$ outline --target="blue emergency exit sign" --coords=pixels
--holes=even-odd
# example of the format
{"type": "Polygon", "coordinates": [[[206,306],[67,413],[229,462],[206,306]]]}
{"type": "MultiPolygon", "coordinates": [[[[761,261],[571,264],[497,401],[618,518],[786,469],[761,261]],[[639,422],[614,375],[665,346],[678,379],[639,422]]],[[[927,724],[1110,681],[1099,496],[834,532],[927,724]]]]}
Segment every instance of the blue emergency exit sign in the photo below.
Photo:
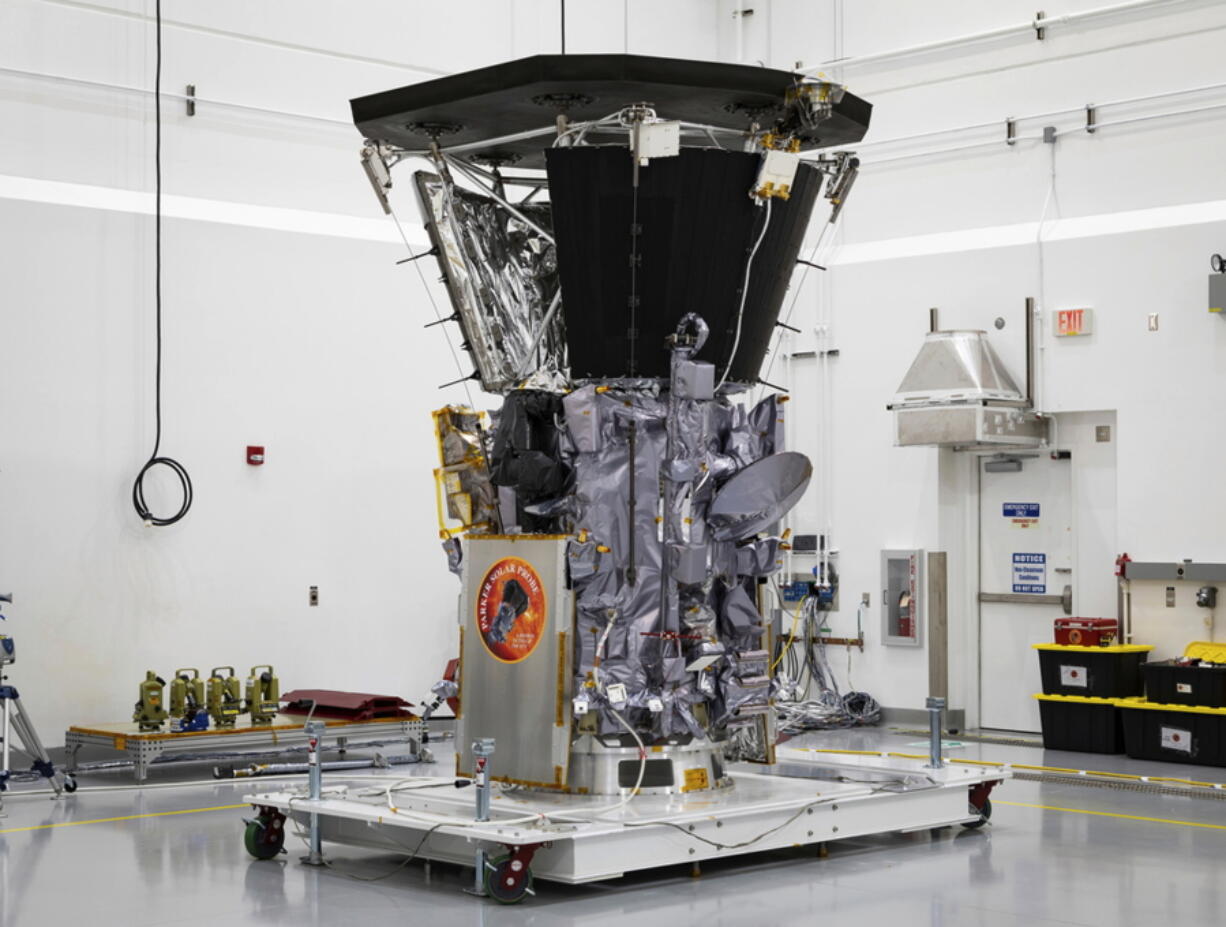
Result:
{"type": "Polygon", "coordinates": [[[1007,518],[1040,518],[1040,503],[1006,503],[1003,503],[1003,516],[1007,518]]]}

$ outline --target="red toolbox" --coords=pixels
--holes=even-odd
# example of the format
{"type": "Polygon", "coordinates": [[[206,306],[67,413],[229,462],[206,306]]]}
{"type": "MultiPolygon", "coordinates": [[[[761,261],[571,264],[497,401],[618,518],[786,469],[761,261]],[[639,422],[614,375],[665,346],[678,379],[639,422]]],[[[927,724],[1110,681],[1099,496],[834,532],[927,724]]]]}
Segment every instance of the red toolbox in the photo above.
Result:
{"type": "Polygon", "coordinates": [[[1054,619],[1054,629],[1055,643],[1063,645],[1084,646],[1108,646],[1114,643],[1118,632],[1118,620],[1111,618],[1098,618],[1068,617],[1054,619]]]}

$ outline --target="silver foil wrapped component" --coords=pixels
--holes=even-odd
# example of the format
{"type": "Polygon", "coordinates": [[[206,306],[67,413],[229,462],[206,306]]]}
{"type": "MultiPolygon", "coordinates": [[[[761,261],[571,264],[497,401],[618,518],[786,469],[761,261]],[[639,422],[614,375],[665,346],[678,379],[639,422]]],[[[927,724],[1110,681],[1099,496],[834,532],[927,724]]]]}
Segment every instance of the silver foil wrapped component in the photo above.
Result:
{"type": "Polygon", "coordinates": [[[741,649],[749,649],[757,647],[765,630],[761,616],[743,585],[735,584],[727,590],[723,600],[721,614],[721,627],[724,637],[731,641],[734,647],[741,649]]]}
{"type": "MultiPolygon", "coordinates": [[[[484,390],[505,393],[539,370],[551,375],[565,371],[565,350],[560,311],[555,313],[543,332],[542,325],[559,290],[556,252],[553,243],[500,207],[493,199],[447,184],[436,174],[419,171],[415,176],[419,204],[460,325],[484,390]]],[[[552,220],[549,203],[525,204],[519,210],[540,228],[549,229],[552,220]]]]}
{"type": "Polygon", "coordinates": [[[749,650],[736,653],[735,658],[736,674],[741,677],[758,676],[767,676],[769,661],[769,653],[764,650],[749,650]]]}
{"type": "Polygon", "coordinates": [[[785,422],[783,412],[785,397],[772,394],[747,411],[739,405],[732,407],[733,420],[726,452],[736,460],[738,468],[746,466],[759,459],[773,454],[782,449],[782,438],[785,422]]]}
{"type": "MultiPolygon", "coordinates": [[[[665,382],[632,380],[583,385],[559,397],[558,433],[547,441],[570,474],[564,493],[545,501],[571,536],[567,549],[568,574],[575,598],[574,692],[583,696],[582,722],[586,732],[612,736],[626,733],[619,715],[641,735],[655,738],[704,737],[720,741],[754,712],[769,707],[769,682],[760,649],[765,626],[751,595],[756,580],[777,570],[779,538],[754,534],[783,512],[800,487],[796,474],[808,477],[799,455],[775,454],[782,441],[782,409],[774,396],[747,410],[725,394],[705,399],[707,372],[691,358],[701,339],[678,332],[673,368],[686,378],[684,390],[672,391],[665,382]],[[788,486],[758,485],[780,467],[788,474],[788,486]],[[615,715],[606,695],[614,684],[626,687],[615,715]],[[746,511],[747,504],[761,496],[763,512],[746,511]],[[721,504],[727,513],[719,523],[711,517],[721,504]],[[738,480],[754,464],[754,473],[738,480]]],[[[500,426],[513,430],[549,427],[504,412],[500,426]]],[[[545,446],[525,437],[524,449],[545,446]]]]}
{"type": "Polygon", "coordinates": [[[446,539],[441,543],[447,558],[449,572],[460,576],[462,572],[462,547],[459,538],[454,537],[446,539]]]}
{"type": "Polygon", "coordinates": [[[669,719],[672,723],[666,725],[667,733],[674,733],[680,729],[695,737],[703,737],[708,735],[708,731],[697,719],[692,709],[693,704],[698,704],[701,700],[696,698],[694,692],[678,692],[672,700],[673,716],[669,719]]]}
{"type": "Polygon", "coordinates": [[[723,675],[720,681],[724,707],[724,713],[720,719],[722,721],[742,713],[748,708],[765,707],[769,705],[770,689],[770,680],[767,676],[751,677],[739,677],[729,673],[723,675]]]}
{"type": "Polygon", "coordinates": [[[609,558],[600,552],[595,541],[572,539],[568,544],[567,558],[572,582],[576,579],[582,580],[597,573],[603,566],[607,568],[611,566],[609,558]]]}
{"type": "Polygon", "coordinates": [[[696,636],[705,639],[713,639],[716,635],[716,616],[714,608],[705,602],[699,601],[691,604],[682,610],[681,619],[684,630],[688,636],[696,636]]]}
{"type": "MultiPolygon", "coordinates": [[[[712,542],[707,511],[722,485],[780,439],[774,399],[748,412],[724,399],[701,401],[674,398],[634,382],[625,387],[585,385],[564,397],[565,423],[574,451],[574,529],[578,538],[570,546],[571,573],[577,599],[576,687],[588,679],[598,655],[602,682],[627,685],[630,722],[661,736],[718,735],[709,725],[726,711],[730,694],[735,710],[758,704],[770,690],[743,684],[725,664],[723,652],[759,648],[765,628],[748,590],[748,580],[775,571],[779,539],[712,542]],[[678,540],[664,543],[660,489],[664,477],[676,488],[669,500],[678,540]],[[611,607],[620,615],[606,636],[604,614],[611,607]],[[644,707],[654,698],[665,710],[648,713],[644,707]],[[668,450],[670,420],[675,425],[673,453],[668,450]],[[674,609],[674,624],[667,624],[664,608],[674,609]]],[[[622,727],[610,713],[602,712],[599,723],[601,733],[617,733],[622,727]]]]}
{"type": "Polygon", "coordinates": [[[563,397],[567,428],[577,451],[581,453],[596,453],[603,443],[601,421],[601,404],[594,385],[587,385],[573,391],[563,397]]]}
{"type": "Polygon", "coordinates": [[[742,544],[736,548],[736,572],[741,575],[758,577],[772,574],[780,568],[778,553],[780,542],[779,537],[767,537],[742,544]]]}

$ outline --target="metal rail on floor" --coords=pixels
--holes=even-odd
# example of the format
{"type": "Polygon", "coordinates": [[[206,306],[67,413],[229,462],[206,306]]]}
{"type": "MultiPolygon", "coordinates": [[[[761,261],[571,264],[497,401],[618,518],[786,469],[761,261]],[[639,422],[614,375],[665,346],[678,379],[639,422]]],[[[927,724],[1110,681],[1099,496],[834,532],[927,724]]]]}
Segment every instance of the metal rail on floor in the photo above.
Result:
{"type": "MultiPolygon", "coordinates": [[[[1072,784],[1107,786],[1163,794],[1193,795],[1226,799],[1226,783],[1201,781],[1183,778],[1046,766],[1007,762],[946,758],[946,763],[982,767],[989,767],[1012,771],[1016,778],[1037,781],[1052,781],[1056,779],[1072,784]]],[[[871,756],[885,758],[924,759],[925,755],[886,751],[858,750],[805,747],[792,747],[791,749],[823,754],[871,756]]]]}
{"type": "MultiPolygon", "coordinates": [[[[1020,737],[1011,737],[960,732],[955,734],[951,730],[944,733],[961,741],[1003,746],[1012,746],[1042,748],[1042,740],[1020,737]]],[[[892,733],[908,736],[928,736],[929,732],[927,729],[891,728],[892,733]]]]}

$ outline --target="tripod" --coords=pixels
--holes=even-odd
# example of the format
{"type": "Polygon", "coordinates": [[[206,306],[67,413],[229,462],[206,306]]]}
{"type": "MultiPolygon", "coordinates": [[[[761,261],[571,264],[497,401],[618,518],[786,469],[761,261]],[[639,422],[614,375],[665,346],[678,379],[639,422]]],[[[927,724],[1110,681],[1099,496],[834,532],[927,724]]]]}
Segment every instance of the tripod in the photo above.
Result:
{"type": "MultiPolygon", "coordinates": [[[[0,634],[0,817],[4,817],[3,806],[3,792],[7,790],[12,771],[10,758],[12,746],[11,732],[15,732],[21,743],[21,751],[34,761],[30,770],[50,780],[57,799],[65,792],[74,792],[77,786],[74,777],[56,770],[21,701],[17,689],[6,683],[5,667],[15,662],[15,646],[12,637],[0,634]]],[[[0,602],[12,603],[12,594],[0,595],[0,602]]]]}

